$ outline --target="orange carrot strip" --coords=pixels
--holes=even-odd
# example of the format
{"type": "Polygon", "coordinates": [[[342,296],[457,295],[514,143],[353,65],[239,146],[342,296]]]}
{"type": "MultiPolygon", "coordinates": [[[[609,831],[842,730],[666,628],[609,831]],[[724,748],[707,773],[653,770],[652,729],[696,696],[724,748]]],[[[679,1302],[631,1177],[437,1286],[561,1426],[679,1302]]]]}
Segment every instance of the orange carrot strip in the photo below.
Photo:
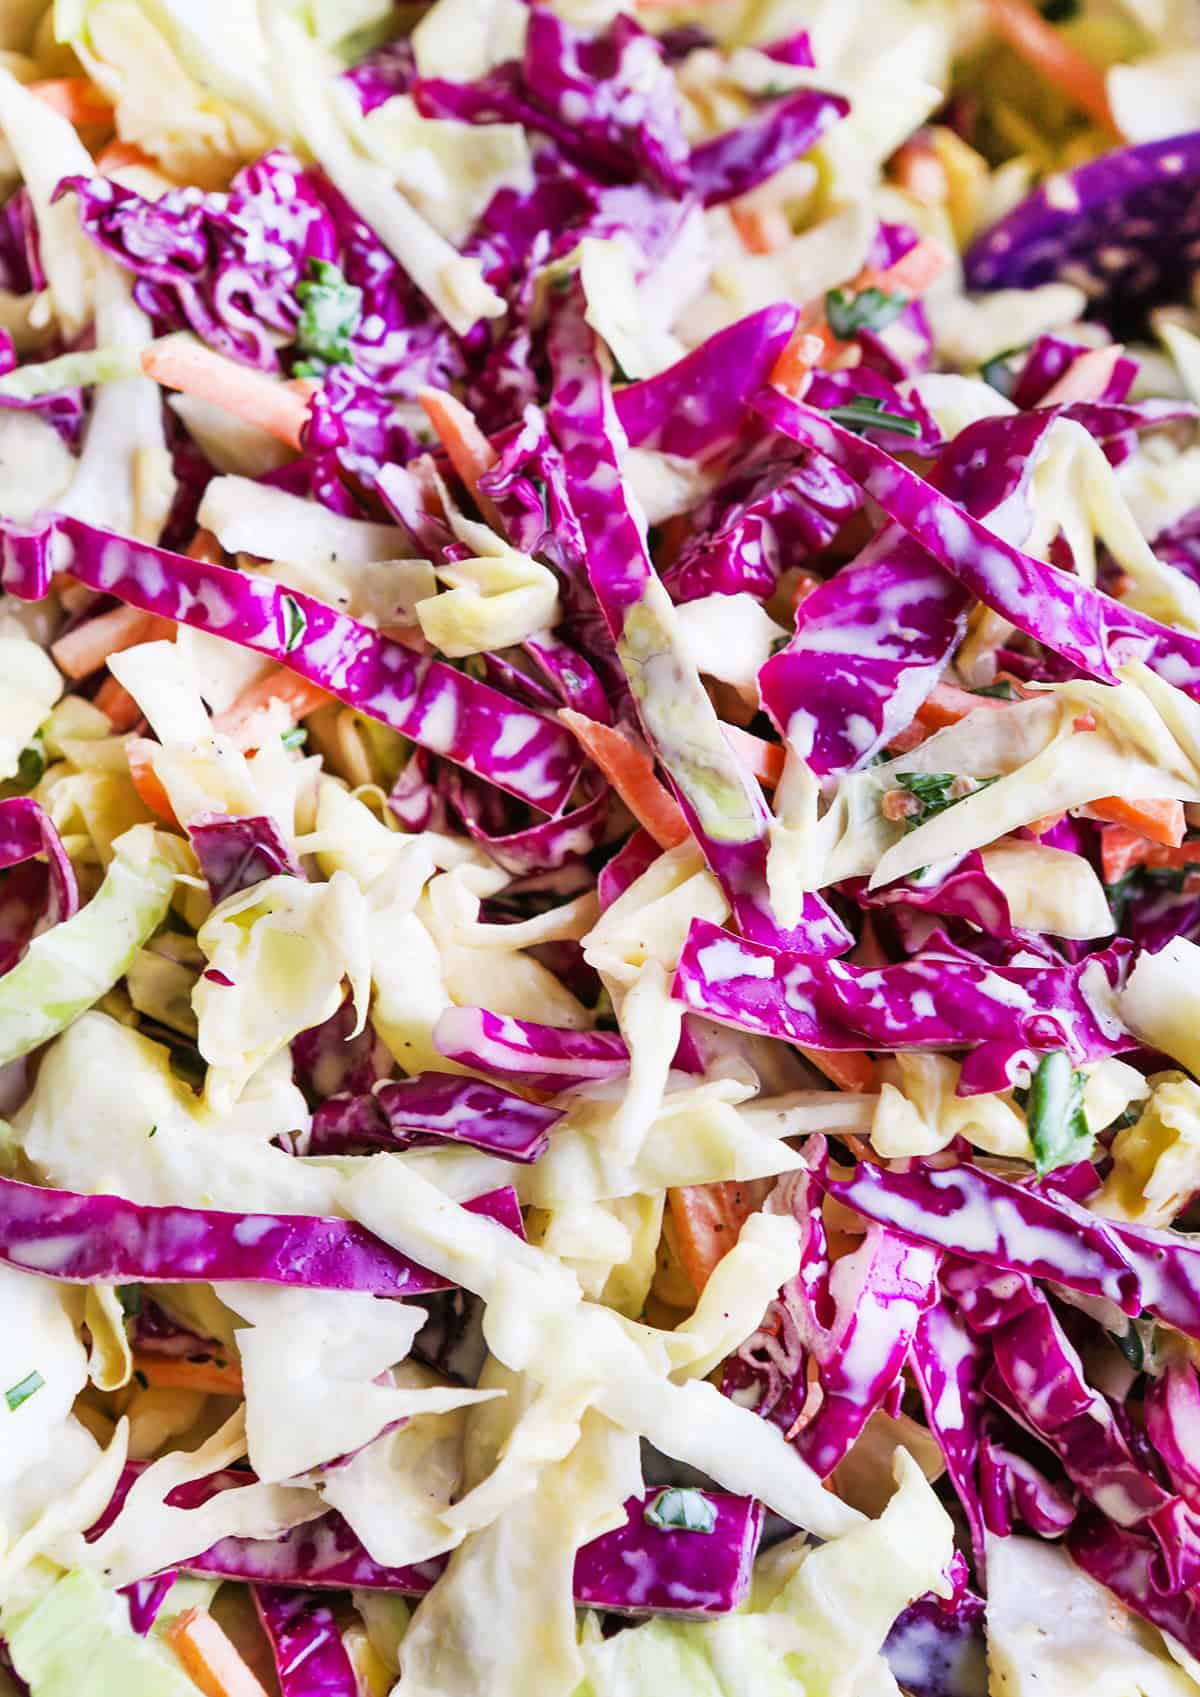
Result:
{"type": "Polygon", "coordinates": [[[932,237],[925,237],[893,264],[881,272],[864,274],[860,287],[873,285],[885,289],[900,290],[911,295],[922,294],[951,264],[951,256],[943,243],[932,237]]]}
{"type": "Polygon", "coordinates": [[[761,1207],[775,1181],[769,1180],[727,1181],[669,1189],[668,1202],[683,1269],[699,1297],[716,1265],[735,1244],[746,1220],[761,1207]]]}
{"type": "Polygon", "coordinates": [[[211,1360],[192,1361],[186,1358],[135,1353],[133,1357],[133,1370],[153,1388],[190,1390],[208,1394],[241,1395],[243,1388],[240,1366],[231,1362],[218,1363],[211,1360]]]}
{"type": "Polygon", "coordinates": [[[113,107],[89,78],[80,76],[38,80],[26,85],[29,91],[46,105],[76,126],[113,124],[113,107]]]}
{"type": "Polygon", "coordinates": [[[801,1047],[800,1051],[807,1060],[841,1089],[858,1093],[875,1093],[880,1088],[874,1059],[864,1051],[823,1051],[801,1047]]]}
{"type": "Polygon", "coordinates": [[[475,498],[479,499],[478,480],[495,465],[499,456],[469,409],[448,392],[428,387],[419,391],[418,400],[460,479],[475,498]]]}
{"type": "Polygon", "coordinates": [[[792,612],[796,613],[805,599],[817,589],[821,587],[823,580],[813,574],[799,569],[796,574],[792,589],[791,600],[792,612]]]}
{"type": "Polygon", "coordinates": [[[655,775],[653,760],[648,752],[616,728],[604,725],[574,710],[560,708],[558,717],[574,735],[636,819],[664,850],[677,846],[688,839],[691,834],[679,805],[655,775]]]}
{"type": "Polygon", "coordinates": [[[785,214],[777,207],[735,206],[731,208],[731,217],[746,250],[752,254],[771,254],[788,245],[792,235],[792,228],[785,214]]]}
{"type": "Polygon", "coordinates": [[[211,1614],[192,1607],[172,1622],[164,1635],[188,1674],[206,1697],[267,1697],[265,1689],[211,1614]]]}
{"type": "Polygon", "coordinates": [[[1039,408],[1098,400],[1106,388],[1118,363],[1125,353],[1124,344],[1113,344],[1107,347],[1092,349],[1082,352],[1037,403],[1039,408]]]}
{"type": "Polygon", "coordinates": [[[783,774],[786,752],[782,745],[771,743],[737,726],[722,721],[722,730],[726,741],[741,761],[755,777],[767,786],[773,788],[777,786],[783,774]]]}
{"type": "Polygon", "coordinates": [[[938,683],[917,711],[916,718],[929,729],[939,729],[958,722],[969,713],[979,708],[1002,709],[1010,704],[999,698],[978,696],[955,685],[938,683]]]}
{"type": "Polygon", "coordinates": [[[313,385],[281,383],[257,371],[245,367],[183,336],[169,338],[146,348],[140,358],[145,373],[161,385],[209,401],[299,450],[303,428],[307,420],[313,385]]]}
{"type": "Polygon", "coordinates": [[[195,534],[186,551],[189,558],[213,565],[224,563],[224,552],[217,538],[212,532],[205,529],[198,529],[195,534]]]}
{"type": "Polygon", "coordinates": [[[281,666],[246,689],[230,707],[213,719],[213,729],[231,737],[237,747],[244,751],[257,746],[255,739],[262,715],[276,706],[285,711],[292,727],[310,714],[330,704],[334,699],[316,685],[281,666]]]}
{"type": "Polygon", "coordinates": [[[93,705],[108,717],[114,732],[121,733],[132,730],[142,718],[141,710],[136,701],[115,677],[109,676],[102,683],[93,698],[93,705]]]}
{"type": "Polygon", "coordinates": [[[111,655],[153,639],[161,626],[173,632],[174,626],[152,613],[122,605],[78,625],[51,644],[51,653],[57,665],[71,679],[80,679],[101,668],[111,655]]]}
{"type": "Polygon", "coordinates": [[[1154,842],[1139,832],[1121,824],[1107,825],[1101,834],[1101,856],[1104,881],[1108,884],[1115,884],[1136,866],[1144,866],[1154,869],[1176,869],[1200,862],[1200,842],[1186,842],[1170,845],[1154,842]]]}
{"type": "Polygon", "coordinates": [[[941,205],[948,198],[948,183],[945,168],[928,141],[921,137],[915,137],[902,145],[893,158],[891,165],[898,185],[920,203],[931,206],[941,205]]]}
{"type": "Polygon", "coordinates": [[[1055,812],[1038,818],[1029,822],[1026,827],[1034,837],[1041,838],[1056,827],[1066,816],[1066,812],[1055,812]]]}
{"type": "Polygon", "coordinates": [[[1088,811],[1101,819],[1127,826],[1152,842],[1172,849],[1183,842],[1186,825],[1183,803],[1174,799],[1153,799],[1128,801],[1118,797],[1106,797],[1088,803],[1088,811]]]}
{"type": "Polygon", "coordinates": [[[161,745],[149,738],[131,737],[125,746],[131,778],[138,795],[151,812],[168,824],[180,828],[171,803],[154,770],[153,761],[161,745]]]}
{"type": "Polygon", "coordinates": [[[156,171],[160,169],[158,162],[135,145],[118,139],[108,142],[96,156],[95,162],[97,170],[103,174],[111,174],[118,170],[133,166],[148,168],[156,171]]]}
{"type": "Polygon", "coordinates": [[[993,24],[1020,57],[1100,126],[1114,134],[1116,127],[1108,100],[1103,72],[1073,48],[1057,30],[1043,19],[1029,0],[984,0],[993,24]]]}
{"type": "Polygon", "coordinates": [[[794,397],[799,396],[812,373],[831,354],[842,346],[822,322],[809,329],[795,332],[778,358],[770,374],[769,383],[794,397]]]}

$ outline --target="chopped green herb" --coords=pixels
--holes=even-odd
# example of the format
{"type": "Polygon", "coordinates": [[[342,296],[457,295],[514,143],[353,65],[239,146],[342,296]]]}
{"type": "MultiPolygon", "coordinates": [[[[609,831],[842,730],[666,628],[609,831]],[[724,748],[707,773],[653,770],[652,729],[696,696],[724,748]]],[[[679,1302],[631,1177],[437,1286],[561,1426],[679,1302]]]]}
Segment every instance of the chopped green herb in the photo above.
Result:
{"type": "Polygon", "coordinates": [[[861,431],[874,428],[888,431],[894,434],[914,438],[920,437],[921,429],[918,421],[885,411],[881,401],[868,397],[861,397],[853,402],[831,408],[826,415],[833,421],[852,431],[861,431]]]}
{"type": "Polygon", "coordinates": [[[1011,683],[1006,680],[1002,680],[993,684],[975,688],[969,693],[986,698],[1013,701],[1018,699],[1017,694],[1011,683]]]}
{"type": "Polygon", "coordinates": [[[296,345],[303,358],[292,366],[295,375],[319,377],[332,365],[353,363],[351,340],[361,321],[363,296],[360,289],[347,283],[338,266],[328,261],[314,259],[309,261],[309,277],[296,287],[296,297],[302,309],[296,332],[296,345]]]}
{"type": "Polygon", "coordinates": [[[285,621],[285,652],[292,653],[303,641],[307,626],[307,617],[296,598],[286,593],[282,597],[285,621]]]}
{"type": "Polygon", "coordinates": [[[715,1530],[717,1514],[714,1504],[699,1491],[691,1488],[669,1488],[660,1492],[644,1510],[645,1522],[662,1530],[678,1530],[706,1534],[710,1534],[715,1530]]]}
{"type": "Polygon", "coordinates": [[[289,750],[303,747],[307,741],[308,731],[302,726],[296,726],[281,734],[280,739],[283,747],[289,750]]]}
{"type": "Polygon", "coordinates": [[[40,741],[36,739],[20,751],[16,782],[21,791],[27,793],[35,787],[45,773],[46,761],[44,748],[40,741]]]}
{"type": "Polygon", "coordinates": [[[145,1373],[139,1369],[135,1369],[133,1375],[134,1379],[142,1390],[147,1390],[149,1387],[149,1381],[145,1373]]]}
{"type": "Polygon", "coordinates": [[[1144,1323],[1137,1320],[1130,1320],[1126,1331],[1122,1334],[1110,1334],[1119,1349],[1134,1372],[1140,1373],[1145,1370],[1148,1351],[1147,1340],[1143,1329],[1144,1323]]]}
{"type": "Polygon", "coordinates": [[[850,340],[863,330],[879,331],[898,318],[909,304],[909,298],[901,293],[889,294],[877,288],[869,288],[856,292],[844,289],[831,289],[825,295],[825,316],[831,330],[842,341],[850,340]]]}
{"type": "Polygon", "coordinates": [[[972,788],[953,793],[960,780],[954,773],[896,773],[896,784],[909,793],[920,804],[918,810],[910,814],[904,821],[906,830],[914,830],[941,812],[996,782],[996,778],[977,781],[972,788]]]}
{"type": "Polygon", "coordinates": [[[1038,8],[1043,19],[1051,23],[1059,23],[1071,21],[1080,14],[1080,0],[1039,0],[1038,8]]]}
{"type": "Polygon", "coordinates": [[[1009,350],[985,362],[979,369],[979,374],[983,381],[1003,396],[1009,398],[1016,382],[1016,374],[1008,362],[1015,350],[1009,350]]]}
{"type": "Polygon", "coordinates": [[[1028,1097],[1027,1122],[1039,1174],[1044,1175],[1091,1154],[1095,1138],[1088,1126],[1083,1105],[1084,1075],[1073,1068],[1067,1055],[1060,1050],[1042,1057],[1033,1078],[1028,1097]]]}
{"type": "Polygon", "coordinates": [[[148,1138],[153,1138],[157,1133],[158,1127],[156,1123],[151,1126],[151,1127],[148,1133],[148,1138]]]}
{"type": "Polygon", "coordinates": [[[45,1382],[40,1372],[34,1370],[22,1380],[5,1391],[5,1400],[11,1413],[19,1408],[44,1386],[45,1382]]]}
{"type": "Polygon", "coordinates": [[[144,1286],[138,1283],[117,1287],[117,1298],[126,1317],[136,1317],[141,1313],[144,1299],[144,1286]]]}

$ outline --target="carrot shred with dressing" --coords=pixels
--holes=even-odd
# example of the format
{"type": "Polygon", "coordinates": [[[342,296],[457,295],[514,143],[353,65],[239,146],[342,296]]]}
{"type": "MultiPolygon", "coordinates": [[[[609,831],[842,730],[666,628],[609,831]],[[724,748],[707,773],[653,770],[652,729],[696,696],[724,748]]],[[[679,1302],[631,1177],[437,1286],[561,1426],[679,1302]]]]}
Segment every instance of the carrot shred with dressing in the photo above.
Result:
{"type": "Polygon", "coordinates": [[[1118,134],[1107,94],[1104,73],[1070,45],[1063,35],[1042,17],[1030,0],[983,0],[994,26],[1020,58],[1109,134],[1118,134]]]}
{"type": "Polygon", "coordinates": [[[1086,350],[1078,356],[1037,403],[1039,408],[1099,400],[1107,387],[1117,366],[1125,353],[1124,344],[1116,343],[1106,347],[1086,350]]]}
{"type": "Polygon", "coordinates": [[[108,717],[114,732],[121,733],[133,730],[140,722],[143,717],[138,703],[115,677],[109,676],[101,684],[93,699],[93,705],[108,717]]]}
{"type": "Polygon", "coordinates": [[[572,709],[559,709],[558,718],[573,734],[637,821],[665,851],[678,846],[690,837],[691,833],[679,804],[655,775],[654,762],[648,751],[615,727],[607,726],[572,709]]]}
{"type": "Polygon", "coordinates": [[[188,1674],[206,1697],[268,1697],[265,1689],[213,1616],[204,1610],[193,1608],[180,1615],[167,1629],[164,1635],[188,1674]]]}
{"type": "Polygon", "coordinates": [[[100,669],[111,655],[174,632],[174,625],[158,615],[129,606],[121,605],[75,626],[51,644],[51,654],[60,670],[71,679],[81,679],[100,669]]]}
{"type": "Polygon", "coordinates": [[[1139,832],[1121,824],[1107,825],[1101,833],[1101,862],[1104,882],[1110,885],[1118,883],[1127,873],[1137,867],[1159,870],[1181,869],[1189,865],[1200,864],[1200,842],[1196,841],[1167,844],[1156,842],[1139,832]]]}
{"type": "Polygon", "coordinates": [[[161,820],[177,829],[181,829],[172,805],[154,769],[153,762],[162,745],[149,738],[131,737],[125,746],[130,775],[138,795],[149,810],[161,820]]]}
{"type": "Polygon", "coordinates": [[[213,729],[230,737],[236,746],[244,752],[259,747],[264,736],[271,733],[282,734],[293,728],[309,715],[331,704],[334,699],[318,686],[281,666],[249,687],[223,712],[214,716],[213,729]]]}
{"type": "Polygon", "coordinates": [[[308,382],[280,382],[216,353],[186,335],[168,337],[147,347],[140,356],[144,372],[160,385],[212,403],[298,450],[315,386],[308,382]]]}
{"type": "Polygon", "coordinates": [[[134,1372],[152,1388],[188,1390],[208,1394],[241,1396],[243,1388],[241,1371],[236,1363],[210,1360],[191,1360],[185,1357],[166,1356],[137,1352],[132,1358],[134,1372]]]}
{"type": "Polygon", "coordinates": [[[89,78],[80,76],[37,80],[26,85],[28,90],[44,104],[77,127],[112,125],[114,118],[113,106],[89,78]]]}
{"type": "Polygon", "coordinates": [[[735,1244],[747,1219],[761,1208],[775,1181],[768,1179],[744,1181],[733,1180],[669,1189],[668,1202],[680,1263],[699,1298],[714,1268],[735,1244]]]}
{"type": "Polygon", "coordinates": [[[721,728],[727,743],[747,769],[768,788],[776,788],[783,774],[786,752],[782,745],[769,742],[737,726],[722,721],[721,728]]]}

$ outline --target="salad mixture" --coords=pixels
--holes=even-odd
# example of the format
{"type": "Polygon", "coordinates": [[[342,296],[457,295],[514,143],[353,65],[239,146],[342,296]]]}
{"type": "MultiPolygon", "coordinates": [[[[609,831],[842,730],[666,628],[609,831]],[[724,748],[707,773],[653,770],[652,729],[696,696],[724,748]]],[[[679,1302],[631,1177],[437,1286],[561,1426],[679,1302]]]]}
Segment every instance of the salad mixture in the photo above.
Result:
{"type": "Polygon", "coordinates": [[[82,1697],[1200,1697],[1200,7],[1175,0],[0,0],[0,1692],[82,1697]]]}

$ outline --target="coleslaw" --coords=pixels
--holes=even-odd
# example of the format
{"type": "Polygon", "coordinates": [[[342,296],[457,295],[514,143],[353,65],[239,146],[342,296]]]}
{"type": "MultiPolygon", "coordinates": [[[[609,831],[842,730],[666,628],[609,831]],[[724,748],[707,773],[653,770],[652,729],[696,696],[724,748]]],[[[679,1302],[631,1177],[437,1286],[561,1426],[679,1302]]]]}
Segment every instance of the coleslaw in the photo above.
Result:
{"type": "Polygon", "coordinates": [[[0,35],[0,1697],[789,1697],[1199,1697],[1200,1650],[1200,19],[1189,0],[583,0],[5,0],[0,35]]]}

